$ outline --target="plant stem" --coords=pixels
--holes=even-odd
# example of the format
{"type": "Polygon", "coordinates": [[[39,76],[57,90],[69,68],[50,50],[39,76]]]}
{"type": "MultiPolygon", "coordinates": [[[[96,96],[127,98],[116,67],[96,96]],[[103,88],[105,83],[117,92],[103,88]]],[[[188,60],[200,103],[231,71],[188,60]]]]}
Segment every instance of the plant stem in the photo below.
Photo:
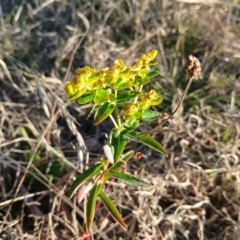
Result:
{"type": "MultiPolygon", "coordinates": [[[[121,122],[120,114],[118,108],[119,107],[115,107],[115,112],[117,120],[117,124],[118,124],[117,128],[121,128],[122,123],[121,122]]],[[[115,91],[115,98],[117,98],[117,94],[118,92],[116,89],[115,91]]]]}
{"type": "Polygon", "coordinates": [[[109,116],[111,120],[115,127],[116,128],[118,129],[118,125],[112,115],[111,113],[109,116]]]}
{"type": "Polygon", "coordinates": [[[173,116],[177,111],[181,105],[188,91],[193,80],[193,79],[190,78],[183,94],[177,106],[173,112],[172,112],[170,116],[166,117],[168,118],[166,119],[156,127],[152,130],[151,129],[150,133],[154,132],[158,130],[173,116]]]}

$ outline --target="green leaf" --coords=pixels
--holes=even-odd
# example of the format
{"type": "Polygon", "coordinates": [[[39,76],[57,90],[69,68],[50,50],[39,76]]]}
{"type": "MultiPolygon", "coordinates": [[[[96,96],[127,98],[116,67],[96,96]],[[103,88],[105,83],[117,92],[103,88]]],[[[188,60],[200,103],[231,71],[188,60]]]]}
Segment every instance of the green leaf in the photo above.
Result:
{"type": "Polygon", "coordinates": [[[139,186],[149,186],[151,185],[141,180],[130,174],[122,172],[116,171],[118,170],[112,170],[112,169],[108,171],[108,174],[126,183],[130,185],[139,186]]]}
{"type": "Polygon", "coordinates": [[[150,79],[147,77],[143,77],[145,78],[138,78],[136,79],[136,83],[138,83],[140,85],[144,85],[150,82],[150,79]]]}
{"type": "Polygon", "coordinates": [[[80,104],[85,104],[92,100],[93,96],[93,94],[89,92],[84,94],[76,101],[80,104]]]}
{"type": "Polygon", "coordinates": [[[135,91],[130,91],[123,93],[117,96],[116,101],[116,103],[126,103],[132,100],[139,95],[139,92],[135,91]]]}
{"type": "Polygon", "coordinates": [[[124,221],[121,215],[118,210],[110,199],[107,195],[102,189],[99,194],[100,197],[102,201],[108,210],[111,214],[114,219],[126,230],[127,230],[127,226],[124,221]]]}
{"type": "Polygon", "coordinates": [[[113,112],[115,107],[115,103],[106,102],[101,106],[100,107],[96,113],[94,119],[94,125],[96,125],[100,123],[105,119],[113,112]]]}
{"type": "Polygon", "coordinates": [[[97,91],[94,98],[94,103],[97,104],[101,104],[106,102],[109,101],[109,94],[110,94],[108,90],[104,89],[101,89],[97,90],[97,91]]]}
{"type": "Polygon", "coordinates": [[[155,71],[148,73],[147,76],[148,78],[152,78],[160,74],[160,71],[156,70],[155,71]]]}
{"type": "Polygon", "coordinates": [[[114,156],[114,162],[117,162],[119,158],[123,152],[127,141],[126,135],[122,133],[115,129],[113,129],[110,134],[110,144],[113,148],[114,156]]]}
{"type": "Polygon", "coordinates": [[[94,176],[96,176],[103,168],[104,164],[101,162],[102,163],[98,163],[90,168],[84,171],[80,176],[76,178],[71,187],[69,193],[69,198],[71,198],[81,185],[94,176]]]}
{"type": "Polygon", "coordinates": [[[132,82],[131,81],[127,81],[124,79],[120,78],[115,82],[114,87],[115,90],[120,90],[124,89],[129,88],[132,86],[132,82]]]}
{"type": "Polygon", "coordinates": [[[166,151],[161,144],[150,136],[146,134],[134,131],[133,132],[127,133],[127,135],[128,139],[132,139],[136,141],[140,142],[145,145],[167,156],[167,152],[166,151]]]}
{"type": "Polygon", "coordinates": [[[128,152],[123,155],[121,160],[124,162],[128,162],[133,156],[134,155],[134,151],[132,150],[128,152]]]}
{"type": "Polygon", "coordinates": [[[144,111],[142,115],[142,119],[141,120],[145,121],[149,121],[157,118],[160,117],[161,114],[159,112],[150,110],[151,109],[148,109],[144,111]]]}
{"type": "Polygon", "coordinates": [[[121,161],[116,162],[110,169],[113,170],[118,170],[123,164],[127,162],[133,157],[134,153],[134,151],[130,151],[126,153],[127,154],[122,155],[121,161]]]}
{"type": "Polygon", "coordinates": [[[134,119],[139,120],[137,121],[142,120],[143,114],[143,110],[139,110],[141,111],[136,111],[134,115],[134,119]]]}
{"type": "Polygon", "coordinates": [[[95,212],[96,202],[98,194],[99,195],[102,185],[101,183],[96,183],[95,185],[90,192],[89,195],[87,203],[86,214],[86,223],[87,231],[90,232],[91,232],[92,225],[95,212]]]}
{"type": "Polygon", "coordinates": [[[139,125],[139,120],[137,120],[134,118],[127,120],[124,124],[124,126],[123,126],[125,130],[124,131],[125,133],[129,131],[131,131],[138,127],[139,125]]]}

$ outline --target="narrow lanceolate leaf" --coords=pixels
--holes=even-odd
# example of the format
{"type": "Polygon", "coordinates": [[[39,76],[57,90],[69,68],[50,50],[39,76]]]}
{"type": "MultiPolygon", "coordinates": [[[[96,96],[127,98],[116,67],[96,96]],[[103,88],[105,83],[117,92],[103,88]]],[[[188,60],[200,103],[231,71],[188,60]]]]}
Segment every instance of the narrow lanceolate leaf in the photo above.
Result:
{"type": "Polygon", "coordinates": [[[124,149],[127,141],[127,139],[126,135],[114,129],[111,135],[110,141],[110,145],[113,147],[114,151],[114,162],[118,162],[117,161],[123,152],[124,149]]]}
{"type": "Polygon", "coordinates": [[[103,168],[104,163],[99,163],[84,171],[80,176],[76,178],[72,185],[70,189],[69,196],[69,198],[73,198],[72,197],[77,190],[78,190],[80,186],[94,176],[96,176],[103,168]]]}
{"type": "Polygon", "coordinates": [[[149,186],[151,185],[141,180],[130,174],[122,172],[116,171],[118,170],[111,170],[113,169],[109,170],[108,174],[126,183],[130,185],[139,186],[149,186]]]}
{"type": "Polygon", "coordinates": [[[96,125],[100,123],[110,115],[113,111],[115,107],[115,103],[106,102],[101,106],[100,107],[96,113],[94,120],[94,125],[96,125]]]}
{"type": "Polygon", "coordinates": [[[127,226],[124,221],[121,215],[118,210],[110,199],[107,195],[102,189],[99,194],[100,197],[106,207],[111,214],[112,216],[120,225],[121,226],[126,230],[127,230],[127,226]]]}
{"type": "Polygon", "coordinates": [[[126,134],[129,140],[131,139],[142,143],[143,144],[161,153],[167,156],[167,153],[163,146],[160,143],[150,136],[146,134],[134,131],[126,134]]]}
{"type": "Polygon", "coordinates": [[[121,160],[125,162],[127,162],[133,157],[134,153],[134,151],[132,150],[128,152],[123,155],[121,160]]]}
{"type": "Polygon", "coordinates": [[[123,164],[128,162],[133,156],[134,155],[134,151],[130,151],[128,152],[122,156],[120,161],[117,162],[109,169],[114,170],[118,170],[123,164]]]}
{"type": "Polygon", "coordinates": [[[98,196],[101,189],[102,185],[101,183],[96,183],[95,185],[90,192],[87,203],[86,214],[86,223],[87,231],[90,232],[91,232],[92,225],[95,212],[96,203],[97,197],[98,196]]]}

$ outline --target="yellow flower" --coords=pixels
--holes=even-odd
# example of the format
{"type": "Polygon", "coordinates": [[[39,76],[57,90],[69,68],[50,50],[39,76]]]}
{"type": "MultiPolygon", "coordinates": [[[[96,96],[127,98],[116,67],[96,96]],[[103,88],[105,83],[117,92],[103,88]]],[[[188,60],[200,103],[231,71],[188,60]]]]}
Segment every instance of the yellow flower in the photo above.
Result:
{"type": "Polygon", "coordinates": [[[94,74],[95,69],[90,68],[89,66],[84,66],[86,67],[78,68],[76,69],[75,72],[77,75],[85,75],[87,77],[91,75],[93,72],[94,74]]]}
{"type": "Polygon", "coordinates": [[[140,59],[142,59],[144,61],[148,63],[156,58],[158,51],[154,49],[155,50],[153,50],[142,55],[140,59]]]}
{"type": "Polygon", "coordinates": [[[65,86],[65,90],[69,96],[71,96],[75,94],[76,92],[81,90],[82,94],[86,91],[82,90],[86,88],[86,78],[83,78],[85,77],[81,75],[77,75],[73,77],[65,86]]]}
{"type": "Polygon", "coordinates": [[[132,66],[132,71],[135,71],[133,72],[137,71],[137,72],[141,70],[143,65],[143,60],[141,59],[139,59],[137,63],[132,66]]]}
{"type": "Polygon", "coordinates": [[[156,98],[151,100],[150,103],[151,106],[158,105],[163,101],[162,97],[160,96],[156,97],[156,98]]]}
{"type": "Polygon", "coordinates": [[[120,72],[125,70],[126,68],[124,61],[121,59],[116,59],[114,63],[114,68],[119,70],[120,72]]]}
{"type": "Polygon", "coordinates": [[[114,67],[110,67],[110,68],[105,69],[105,80],[107,84],[112,84],[116,82],[118,78],[119,73],[119,69],[118,69],[114,67]]]}
{"type": "Polygon", "coordinates": [[[148,94],[148,95],[151,100],[156,98],[157,94],[155,90],[152,89],[148,94]]]}
{"type": "Polygon", "coordinates": [[[125,120],[129,119],[134,116],[137,111],[138,111],[138,107],[134,104],[130,105],[124,112],[124,118],[125,120]]]}
{"type": "Polygon", "coordinates": [[[155,105],[159,105],[162,101],[162,97],[158,95],[156,91],[155,90],[151,90],[151,91],[147,93],[143,93],[140,97],[141,101],[140,104],[140,108],[142,109],[146,109],[150,107],[151,106],[155,105]]]}
{"type": "Polygon", "coordinates": [[[65,86],[64,88],[66,92],[69,96],[73,95],[77,90],[75,87],[75,85],[70,83],[69,81],[65,86]]]}
{"type": "Polygon", "coordinates": [[[135,78],[136,75],[137,74],[130,70],[132,69],[128,68],[128,69],[127,69],[123,72],[120,73],[119,76],[121,78],[125,81],[131,81],[129,80],[135,78]]]}
{"type": "Polygon", "coordinates": [[[150,72],[145,68],[144,68],[142,69],[138,72],[138,75],[143,78],[147,76],[146,75],[150,72]]]}
{"type": "Polygon", "coordinates": [[[105,80],[106,72],[109,69],[107,68],[99,68],[98,70],[97,68],[95,73],[99,74],[98,75],[98,77],[90,87],[93,90],[95,90],[106,87],[106,85],[107,85],[105,80]]]}
{"type": "MultiPolygon", "coordinates": [[[[86,91],[93,92],[99,89],[108,87],[112,87],[118,90],[120,90],[128,88],[136,90],[134,91],[143,90],[140,88],[150,80],[146,77],[149,72],[148,66],[154,63],[150,63],[156,56],[158,52],[157,50],[152,50],[142,55],[136,63],[132,66],[126,66],[122,59],[116,59],[113,66],[111,67],[95,69],[88,66],[82,67],[75,70],[76,75],[64,86],[65,90],[70,97],[71,100],[77,99],[83,95],[86,91]]],[[[146,108],[152,105],[156,105],[162,101],[161,97],[157,95],[155,91],[150,91],[149,93],[145,93],[140,97],[143,108],[146,108]]],[[[131,110],[130,108],[126,111],[129,116],[134,113],[134,105],[131,110]]]]}
{"type": "Polygon", "coordinates": [[[159,96],[155,90],[151,90],[148,95],[149,97],[149,104],[153,106],[154,105],[159,105],[162,101],[163,100],[161,96],[159,96]]]}
{"type": "Polygon", "coordinates": [[[146,102],[140,102],[139,105],[139,109],[146,110],[148,107],[149,109],[149,104],[146,102]]]}

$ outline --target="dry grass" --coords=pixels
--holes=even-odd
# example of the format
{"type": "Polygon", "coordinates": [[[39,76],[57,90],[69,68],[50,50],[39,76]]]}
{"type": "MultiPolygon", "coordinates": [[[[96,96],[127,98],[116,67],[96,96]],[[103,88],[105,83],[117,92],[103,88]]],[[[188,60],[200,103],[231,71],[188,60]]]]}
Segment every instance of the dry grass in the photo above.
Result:
{"type": "MultiPolygon", "coordinates": [[[[155,133],[169,152],[169,157],[160,156],[149,150],[136,145],[136,150],[144,152],[144,159],[132,162],[129,167],[131,171],[153,184],[148,188],[134,188],[119,182],[114,183],[110,193],[111,198],[116,202],[129,227],[129,232],[123,231],[109,216],[104,207],[100,208],[96,215],[94,226],[93,239],[198,239],[203,240],[240,239],[240,84],[239,80],[240,72],[240,34],[239,30],[240,6],[236,1],[166,1],[150,0],[86,1],[82,0],[56,1],[1,1],[0,38],[0,216],[0,239],[82,239],[76,218],[81,225],[83,221],[83,205],[78,206],[65,196],[78,166],[82,168],[101,154],[103,133],[108,132],[111,126],[107,123],[93,128],[91,122],[83,120],[84,109],[74,103],[70,104],[63,90],[63,86],[77,66],[90,65],[94,67],[108,66],[117,58],[122,58],[130,64],[145,51],[154,48],[159,49],[158,64],[161,75],[152,84],[164,97],[164,103],[158,110],[170,113],[175,107],[185,87],[185,59],[191,53],[200,59],[203,67],[202,78],[193,84],[183,106],[167,126],[175,129],[182,134],[174,134],[170,132],[155,133]]],[[[150,130],[149,126],[143,126],[142,130],[150,130]]]]}

